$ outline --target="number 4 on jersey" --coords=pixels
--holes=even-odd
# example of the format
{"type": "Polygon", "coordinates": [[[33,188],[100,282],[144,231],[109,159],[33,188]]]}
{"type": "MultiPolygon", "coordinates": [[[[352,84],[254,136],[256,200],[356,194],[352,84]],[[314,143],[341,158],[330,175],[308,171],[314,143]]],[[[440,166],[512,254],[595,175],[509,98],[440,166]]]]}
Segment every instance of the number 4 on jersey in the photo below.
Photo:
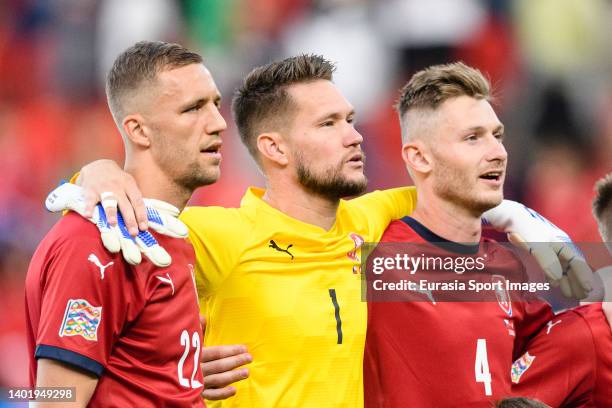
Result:
{"type": "Polygon", "coordinates": [[[477,339],[477,343],[475,363],[475,374],[476,382],[480,382],[484,383],[485,389],[485,396],[492,396],[492,380],[488,361],[486,339],[477,339]]]}

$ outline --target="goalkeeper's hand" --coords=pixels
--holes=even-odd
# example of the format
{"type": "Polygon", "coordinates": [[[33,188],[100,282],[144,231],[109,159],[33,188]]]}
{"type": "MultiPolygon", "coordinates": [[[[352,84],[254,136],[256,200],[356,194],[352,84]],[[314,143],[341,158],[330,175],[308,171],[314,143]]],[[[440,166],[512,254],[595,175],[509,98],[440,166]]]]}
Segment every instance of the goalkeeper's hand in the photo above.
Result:
{"type": "Polygon", "coordinates": [[[117,202],[117,206],[109,206],[105,208],[108,223],[113,226],[118,225],[118,215],[120,212],[128,231],[135,238],[139,230],[143,231],[147,230],[147,214],[143,198],[133,176],[127,173],[112,160],[103,159],[92,162],[84,166],[80,171],[75,183],[84,188],[85,202],[85,217],[92,216],[96,204],[100,202],[104,194],[111,193],[113,198],[117,202]]]}
{"type": "MultiPolygon", "coordinates": [[[[100,204],[95,205],[90,214],[86,214],[86,204],[82,188],[71,183],[64,183],[49,194],[45,204],[47,209],[52,212],[60,212],[66,210],[71,210],[88,219],[98,227],[104,245],[107,250],[113,253],[121,251],[124,258],[127,262],[134,265],[142,261],[141,252],[155,265],[161,267],[168,266],[171,262],[171,257],[158,243],[154,236],[149,231],[139,231],[135,237],[130,236],[122,217],[119,213],[117,225],[110,225],[105,210],[100,204]]],[[[144,200],[149,227],[162,234],[177,238],[185,238],[188,232],[187,228],[178,218],[179,210],[173,206],[159,200],[145,199],[144,200]]]]}
{"type": "MultiPolygon", "coordinates": [[[[236,394],[236,389],[233,384],[249,377],[249,369],[243,366],[251,362],[253,357],[249,354],[246,346],[235,344],[237,345],[207,346],[202,348],[201,359],[201,367],[204,378],[204,389],[201,396],[208,400],[220,400],[228,398],[236,394]]],[[[201,316],[200,319],[205,332],[205,318],[201,316]]]]}
{"type": "Polygon", "coordinates": [[[563,293],[566,297],[573,297],[579,299],[585,298],[592,289],[591,281],[593,274],[582,253],[567,234],[535,211],[526,207],[520,203],[505,199],[500,205],[483,214],[483,220],[489,223],[496,229],[507,233],[510,242],[529,251],[536,259],[544,271],[549,281],[554,284],[559,284],[563,293]]]}

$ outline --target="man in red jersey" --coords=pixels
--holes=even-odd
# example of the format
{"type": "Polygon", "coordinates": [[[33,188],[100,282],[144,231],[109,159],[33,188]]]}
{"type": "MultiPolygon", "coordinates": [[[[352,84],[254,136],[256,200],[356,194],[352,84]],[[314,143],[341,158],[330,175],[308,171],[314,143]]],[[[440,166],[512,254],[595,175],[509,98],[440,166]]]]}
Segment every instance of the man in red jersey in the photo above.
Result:
{"type": "MultiPolygon", "coordinates": [[[[148,261],[136,266],[127,265],[120,254],[109,254],[100,242],[98,229],[81,216],[71,213],[61,219],[42,241],[31,262],[26,279],[26,301],[28,321],[28,344],[31,356],[30,381],[32,386],[43,387],[57,386],[76,387],[76,402],[71,406],[202,406],[203,377],[199,362],[202,350],[202,333],[193,274],[194,252],[188,241],[157,235],[174,262],[168,267],[159,268],[148,261]]],[[[159,42],[141,42],[129,48],[119,56],[109,74],[106,86],[109,105],[124,141],[126,155],[125,168],[136,180],[155,208],[177,214],[197,187],[214,183],[219,175],[221,133],[227,127],[219,111],[220,95],[211,75],[202,62],[201,56],[178,45],[159,42]]],[[[65,188],[79,188],[66,183],[65,188]]]]}
{"type": "MultiPolygon", "coordinates": [[[[605,314],[610,312],[611,302],[604,302],[585,305],[559,314],[552,319],[528,345],[525,354],[515,361],[512,367],[513,392],[518,395],[524,395],[536,398],[554,407],[612,407],[612,331],[605,314]]],[[[612,242],[612,173],[597,183],[596,188],[597,195],[593,203],[593,212],[598,223],[600,232],[611,253],[610,242],[612,242]]],[[[597,271],[603,280],[605,292],[608,296],[612,285],[610,266],[597,271]]]]}
{"type": "MultiPolygon", "coordinates": [[[[489,84],[480,72],[461,63],[430,67],[415,74],[403,90],[398,107],[402,127],[403,143],[402,155],[417,189],[418,203],[411,216],[392,222],[382,237],[379,247],[383,254],[398,243],[413,256],[442,257],[462,265],[480,259],[485,268],[477,273],[455,269],[446,273],[460,280],[473,276],[490,283],[513,274],[520,279],[524,270],[518,258],[498,244],[482,238],[481,215],[502,202],[507,156],[503,143],[504,128],[489,103],[489,84]]],[[[510,395],[509,373],[516,343],[528,337],[552,317],[552,312],[547,303],[538,301],[517,302],[504,290],[500,290],[498,301],[479,302],[462,296],[458,287],[454,301],[439,297],[443,290],[430,289],[404,292],[421,299],[410,301],[398,301],[397,292],[384,294],[377,291],[367,267],[369,312],[364,367],[365,398],[367,407],[490,407],[497,400],[510,395]]],[[[436,281],[440,270],[430,271],[420,268],[411,276],[436,281]]],[[[394,278],[398,274],[384,272],[380,277],[394,278]]],[[[370,258],[381,254],[376,251],[370,258]]]]}

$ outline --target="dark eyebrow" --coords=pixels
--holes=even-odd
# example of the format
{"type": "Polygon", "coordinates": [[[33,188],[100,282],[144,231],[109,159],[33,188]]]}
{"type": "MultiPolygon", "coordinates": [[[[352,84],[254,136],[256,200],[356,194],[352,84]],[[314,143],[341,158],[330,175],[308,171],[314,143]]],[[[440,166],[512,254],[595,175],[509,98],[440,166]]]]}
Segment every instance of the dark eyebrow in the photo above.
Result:
{"type": "MultiPolygon", "coordinates": [[[[181,112],[184,112],[194,107],[202,106],[206,104],[210,99],[211,98],[200,98],[195,101],[191,102],[190,102],[186,104],[181,107],[181,112]]],[[[214,98],[213,100],[215,104],[220,104],[221,99],[221,95],[217,93],[214,98]]]]}
{"type": "Polygon", "coordinates": [[[202,106],[206,103],[207,99],[205,98],[200,98],[195,101],[192,101],[181,106],[180,111],[184,112],[194,107],[201,106],[202,106]]]}
{"type": "Polygon", "coordinates": [[[320,122],[324,121],[328,119],[340,120],[346,117],[350,117],[355,115],[355,110],[351,109],[348,114],[345,115],[341,112],[334,112],[328,113],[320,117],[316,120],[317,123],[320,122]]]}

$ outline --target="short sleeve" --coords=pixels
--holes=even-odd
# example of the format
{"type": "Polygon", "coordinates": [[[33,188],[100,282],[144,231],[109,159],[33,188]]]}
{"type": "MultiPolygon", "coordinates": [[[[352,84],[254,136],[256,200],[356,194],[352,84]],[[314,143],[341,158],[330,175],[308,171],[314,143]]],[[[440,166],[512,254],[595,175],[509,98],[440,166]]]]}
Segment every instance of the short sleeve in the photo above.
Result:
{"type": "Polygon", "coordinates": [[[556,316],[545,325],[537,335],[530,342],[525,353],[513,363],[511,374],[514,394],[523,395],[538,399],[552,406],[583,406],[590,400],[593,389],[595,372],[594,365],[596,358],[592,336],[588,326],[583,319],[573,312],[570,311],[556,316]]]}
{"type": "Polygon", "coordinates": [[[99,237],[75,236],[57,241],[46,255],[43,263],[41,308],[39,329],[36,335],[35,358],[47,358],[64,362],[100,376],[106,365],[114,344],[122,329],[126,317],[130,295],[129,280],[134,279],[131,270],[127,270],[118,255],[109,255],[99,243],[99,237]]]}
{"type": "Polygon", "coordinates": [[[369,224],[370,231],[373,231],[373,240],[378,241],[391,221],[398,219],[411,214],[416,205],[417,199],[416,187],[403,187],[391,189],[375,191],[349,201],[347,202],[351,212],[358,211],[366,216],[369,224]]]}

